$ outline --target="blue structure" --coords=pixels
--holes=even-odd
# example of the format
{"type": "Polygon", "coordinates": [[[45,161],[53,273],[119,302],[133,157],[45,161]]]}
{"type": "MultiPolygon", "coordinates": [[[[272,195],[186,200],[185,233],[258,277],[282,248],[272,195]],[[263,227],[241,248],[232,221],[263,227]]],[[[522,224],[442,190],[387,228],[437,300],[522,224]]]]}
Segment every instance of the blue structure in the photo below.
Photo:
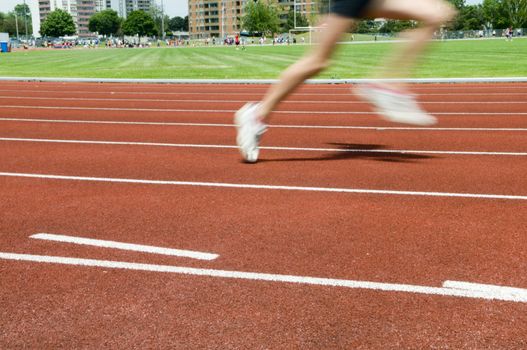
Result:
{"type": "Polygon", "coordinates": [[[0,33],[0,52],[9,52],[9,34],[7,33],[0,33]]]}

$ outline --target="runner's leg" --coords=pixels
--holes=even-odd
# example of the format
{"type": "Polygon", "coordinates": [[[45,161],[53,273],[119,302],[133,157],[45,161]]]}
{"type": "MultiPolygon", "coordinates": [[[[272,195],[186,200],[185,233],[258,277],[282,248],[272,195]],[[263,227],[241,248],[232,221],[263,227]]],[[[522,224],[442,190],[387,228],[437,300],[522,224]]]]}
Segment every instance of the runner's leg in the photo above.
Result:
{"type": "Polygon", "coordinates": [[[278,103],[291,93],[302,83],[307,79],[318,73],[327,67],[331,56],[341,36],[349,29],[353,22],[353,19],[337,15],[329,14],[322,23],[325,27],[323,31],[320,35],[319,42],[308,54],[285,70],[281,75],[278,83],[277,83],[270,88],[259,105],[257,113],[263,122],[268,123],[269,115],[278,103]]]}
{"type": "Polygon", "coordinates": [[[382,78],[386,79],[407,77],[426,47],[434,32],[440,28],[442,24],[452,19],[456,13],[455,9],[448,2],[441,0],[375,0],[369,8],[366,16],[374,18],[387,18],[405,20],[418,20],[422,25],[418,28],[401,33],[401,37],[407,40],[406,42],[399,44],[389,57],[385,60],[383,64],[376,73],[375,78],[382,78]]]}

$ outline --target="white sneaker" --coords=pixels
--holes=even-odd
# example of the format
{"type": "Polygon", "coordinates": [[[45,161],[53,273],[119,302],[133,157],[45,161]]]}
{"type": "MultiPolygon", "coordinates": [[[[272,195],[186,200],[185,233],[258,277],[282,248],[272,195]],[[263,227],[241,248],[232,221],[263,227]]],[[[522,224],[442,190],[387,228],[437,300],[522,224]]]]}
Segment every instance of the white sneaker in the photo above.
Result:
{"type": "Polygon", "coordinates": [[[400,92],[379,85],[369,84],[356,87],[356,91],[359,96],[371,103],[376,107],[376,111],[385,119],[389,121],[424,126],[432,125],[437,123],[437,119],[420,108],[415,99],[415,95],[400,92]]]}
{"type": "Polygon", "coordinates": [[[262,135],[267,130],[267,125],[263,123],[257,118],[256,111],[258,104],[252,103],[246,103],[240,110],[236,112],[234,120],[237,130],[237,136],[236,140],[241,154],[244,160],[249,163],[254,163],[258,160],[259,150],[259,142],[262,135]]]}

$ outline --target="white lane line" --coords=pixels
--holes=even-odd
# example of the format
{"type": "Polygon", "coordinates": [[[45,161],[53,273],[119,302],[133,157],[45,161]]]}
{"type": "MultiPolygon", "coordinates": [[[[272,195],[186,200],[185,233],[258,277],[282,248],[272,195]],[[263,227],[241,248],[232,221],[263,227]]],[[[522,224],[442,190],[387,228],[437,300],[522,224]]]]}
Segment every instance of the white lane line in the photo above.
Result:
{"type": "MultiPolygon", "coordinates": [[[[129,102],[160,102],[191,103],[246,103],[246,100],[238,100],[198,99],[139,99],[141,100],[130,98],[79,98],[75,97],[71,98],[65,97],[35,97],[13,96],[0,96],[0,99],[7,99],[11,100],[15,99],[24,100],[42,100],[79,101],[116,102],[120,101],[129,102]]],[[[503,104],[507,105],[512,104],[527,104],[527,101],[446,101],[419,101],[420,104],[437,104],[441,105],[448,104],[463,104],[461,105],[474,104],[478,105],[487,104],[503,104]]],[[[281,103],[290,104],[290,103],[299,104],[363,104],[368,105],[368,102],[355,100],[351,101],[335,101],[297,100],[286,100],[281,103]]]]}
{"type": "MultiPolygon", "coordinates": [[[[392,154],[428,154],[451,155],[489,156],[527,156],[527,152],[502,152],[480,151],[452,151],[430,150],[404,150],[382,149],[325,148],[288,147],[268,146],[263,146],[259,148],[265,150],[290,151],[319,152],[365,153],[392,154]]],[[[142,142],[112,141],[81,140],[45,139],[21,138],[4,138],[0,137],[0,141],[13,142],[59,143],[76,144],[111,145],[139,146],[160,147],[187,148],[195,148],[232,149],[236,149],[239,147],[231,145],[195,144],[156,143],[142,142]]]]}
{"type": "Polygon", "coordinates": [[[215,260],[220,255],[193,251],[143,245],[118,242],[114,241],[93,239],[80,237],[42,233],[31,235],[30,238],[57,242],[68,243],[83,245],[87,245],[99,247],[125,250],[148,253],[165,255],[183,257],[204,260],[215,260]]]}
{"type": "MultiPolygon", "coordinates": [[[[36,106],[14,105],[0,105],[1,108],[22,109],[62,110],[90,110],[113,111],[130,111],[153,112],[184,112],[215,113],[234,113],[238,110],[204,109],[171,109],[149,108],[123,108],[101,107],[80,107],[58,106],[36,106]]],[[[307,114],[312,115],[377,115],[377,112],[343,111],[288,111],[283,110],[279,111],[275,111],[272,113],[281,114],[299,114],[303,115],[307,114]]],[[[462,115],[493,116],[504,115],[508,116],[517,115],[527,115],[527,112],[433,112],[434,115],[462,115]]]]}
{"type": "MultiPolygon", "coordinates": [[[[263,86],[277,83],[278,79],[159,79],[143,78],[139,79],[135,78],[131,79],[127,78],[77,78],[51,77],[0,77],[0,81],[15,82],[20,82],[24,83],[29,82],[36,86],[46,86],[45,83],[51,82],[50,86],[57,86],[60,82],[64,85],[82,85],[87,82],[91,86],[102,83],[109,84],[109,86],[132,84],[149,86],[163,84],[180,84],[180,86],[199,87],[216,86],[227,88],[234,85],[234,89],[240,89],[240,86],[252,84],[263,86]]],[[[343,85],[360,84],[370,82],[392,82],[413,84],[417,85],[432,84],[436,84],[431,88],[439,88],[438,84],[445,85],[455,84],[459,86],[467,88],[476,84],[486,84],[491,88],[496,85],[506,87],[514,86],[514,88],[522,87],[523,83],[527,82],[527,77],[486,77],[464,78],[420,78],[386,79],[350,78],[342,79],[309,79],[305,81],[305,85],[318,85],[316,89],[331,89],[338,84],[343,85]]],[[[371,44],[364,42],[345,43],[347,44],[358,45],[371,44]]],[[[452,89],[452,86],[447,86],[442,89],[452,89]]],[[[29,84],[19,84],[19,86],[28,86],[29,84]]],[[[399,40],[400,43],[405,40],[399,40]]]]}
{"type": "MultiPolygon", "coordinates": [[[[19,93],[23,92],[38,93],[50,93],[73,94],[77,93],[85,95],[92,94],[103,94],[114,95],[118,94],[143,95],[166,95],[170,96],[179,95],[195,95],[202,96],[205,94],[222,95],[231,97],[234,96],[263,96],[265,90],[250,92],[235,92],[213,91],[191,92],[171,92],[153,91],[149,92],[139,91],[92,91],[70,90],[66,91],[60,90],[32,90],[4,89],[0,89],[0,92],[14,92],[19,93]]],[[[432,93],[420,92],[417,90],[414,92],[420,96],[487,96],[526,96],[527,92],[503,92],[473,93],[462,92],[444,93],[432,93]]],[[[295,92],[293,96],[349,96],[353,94],[348,90],[344,89],[344,90],[335,91],[334,93],[322,93],[295,92]]]]}
{"type": "Polygon", "coordinates": [[[250,272],[195,268],[165,265],[144,264],[125,262],[76,258],[22,254],[0,252],[0,259],[8,260],[21,261],[91,267],[108,268],[167,273],[246,280],[274,282],[349,288],[354,289],[363,289],[386,292],[398,292],[442,296],[458,297],[527,303],[527,296],[522,294],[508,293],[504,290],[497,292],[490,290],[468,290],[414,285],[338,279],[316,277],[250,272]]]}
{"type": "Polygon", "coordinates": [[[517,195],[483,194],[461,193],[439,192],[406,191],[398,190],[384,190],[366,189],[344,188],[318,187],[293,186],[275,185],[244,184],[236,183],[206,182],[182,181],[134,179],[73,176],[44,174],[17,173],[7,172],[0,172],[0,176],[56,180],[119,183],[157,185],[182,186],[210,187],[215,188],[228,188],[245,189],[268,190],[293,191],[319,192],[334,193],[369,194],[407,196],[465,198],[488,199],[513,200],[527,200],[527,196],[517,195]]]}
{"type": "Polygon", "coordinates": [[[467,282],[459,281],[445,281],[442,287],[446,288],[469,291],[477,291],[495,294],[511,295],[526,299],[527,299],[527,289],[516,288],[504,286],[485,284],[467,282]]]}
{"type": "MultiPolygon", "coordinates": [[[[367,126],[313,125],[294,125],[272,124],[268,126],[273,128],[324,129],[339,129],[362,130],[389,131],[508,131],[515,131],[522,132],[527,131],[527,128],[476,128],[454,127],[401,127],[367,126]]],[[[83,124],[99,124],[132,125],[172,126],[186,126],[209,127],[234,127],[234,124],[214,123],[198,123],[168,122],[120,121],[81,120],[61,119],[16,118],[0,118],[0,121],[8,121],[38,123],[60,123],[83,124]]]]}
{"type": "MultiPolygon", "coordinates": [[[[193,123],[171,122],[144,122],[136,121],[138,122],[128,121],[109,121],[87,120],[44,119],[24,118],[0,118],[0,121],[32,122],[41,123],[62,123],[85,124],[104,124],[127,125],[142,125],[165,126],[190,126],[213,127],[234,127],[234,124],[208,123],[193,123]]],[[[282,127],[280,126],[273,126],[276,127],[282,127]]],[[[516,128],[511,130],[517,130],[516,128]]],[[[300,128],[303,126],[299,126],[300,128]]],[[[525,130],[527,131],[527,127],[525,130]]]]}

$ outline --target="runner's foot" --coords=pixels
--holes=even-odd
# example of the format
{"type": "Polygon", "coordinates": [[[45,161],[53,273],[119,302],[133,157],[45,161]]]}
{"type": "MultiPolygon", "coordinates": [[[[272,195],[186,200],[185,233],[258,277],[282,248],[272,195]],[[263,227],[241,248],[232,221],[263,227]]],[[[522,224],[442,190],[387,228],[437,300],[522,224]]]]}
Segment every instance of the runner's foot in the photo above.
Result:
{"type": "Polygon", "coordinates": [[[437,119],[420,108],[413,94],[405,93],[383,85],[375,84],[365,84],[356,88],[357,94],[365,100],[371,103],[376,107],[376,111],[385,119],[392,122],[404,123],[409,124],[425,126],[432,125],[437,123],[437,119]]]}
{"type": "Polygon", "coordinates": [[[246,103],[240,110],[236,112],[234,120],[237,130],[237,136],[236,140],[241,154],[245,162],[254,163],[258,160],[260,139],[268,126],[260,121],[256,113],[259,104],[251,103],[246,103]]]}

